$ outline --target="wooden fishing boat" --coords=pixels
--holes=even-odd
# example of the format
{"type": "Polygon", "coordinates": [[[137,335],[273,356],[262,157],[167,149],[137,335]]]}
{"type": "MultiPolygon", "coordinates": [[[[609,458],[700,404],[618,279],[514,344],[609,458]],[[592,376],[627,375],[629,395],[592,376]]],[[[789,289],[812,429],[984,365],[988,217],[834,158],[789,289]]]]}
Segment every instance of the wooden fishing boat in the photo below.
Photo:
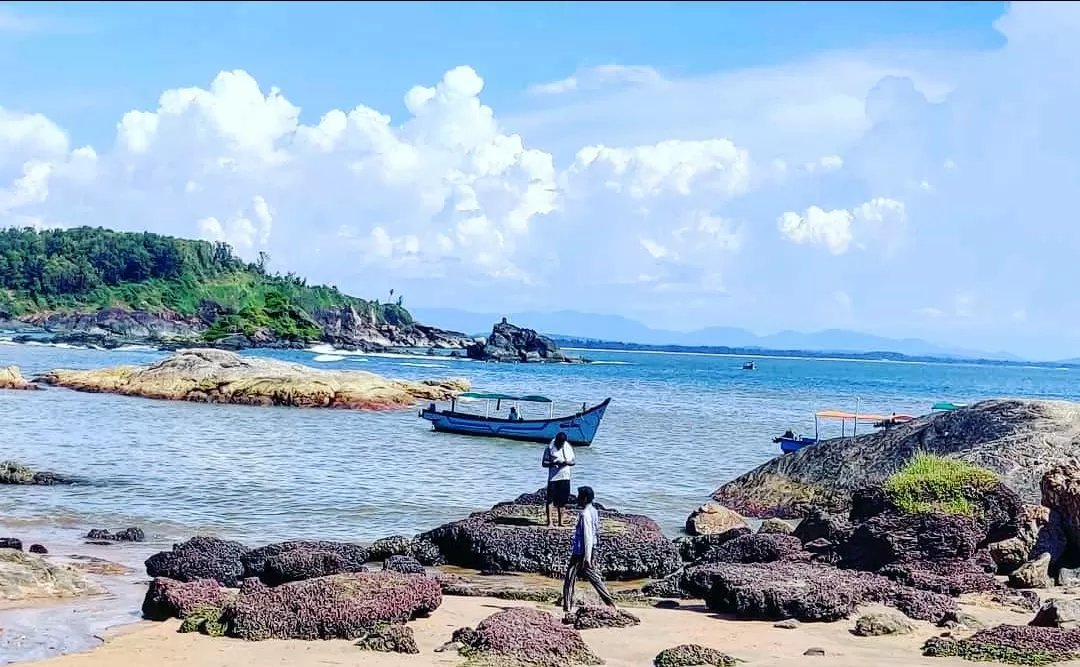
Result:
{"type": "Polygon", "coordinates": [[[774,438],[773,442],[779,444],[782,452],[787,453],[798,451],[805,447],[818,443],[821,439],[819,433],[819,419],[837,420],[841,422],[841,437],[847,437],[847,423],[852,422],[851,437],[857,436],[858,423],[868,423],[877,428],[887,428],[912,421],[914,417],[907,415],[895,415],[887,416],[871,414],[861,414],[857,411],[854,413],[832,410],[817,411],[814,416],[815,432],[814,437],[796,435],[790,430],[778,437],[774,438]]]}
{"type": "Polygon", "coordinates": [[[582,406],[582,410],[573,415],[558,417],[553,415],[553,402],[547,397],[536,395],[518,396],[494,393],[467,392],[453,399],[449,410],[439,410],[434,403],[419,411],[419,417],[431,422],[434,431],[472,436],[501,438],[525,442],[548,443],[560,432],[564,432],[572,446],[589,446],[593,440],[611,399],[607,399],[592,407],[582,406]],[[548,405],[548,417],[537,419],[510,418],[491,416],[493,406],[495,414],[499,412],[504,401],[513,404],[514,413],[519,413],[519,403],[536,403],[548,405]],[[485,401],[485,411],[483,415],[459,411],[456,404],[460,401],[485,401]]]}

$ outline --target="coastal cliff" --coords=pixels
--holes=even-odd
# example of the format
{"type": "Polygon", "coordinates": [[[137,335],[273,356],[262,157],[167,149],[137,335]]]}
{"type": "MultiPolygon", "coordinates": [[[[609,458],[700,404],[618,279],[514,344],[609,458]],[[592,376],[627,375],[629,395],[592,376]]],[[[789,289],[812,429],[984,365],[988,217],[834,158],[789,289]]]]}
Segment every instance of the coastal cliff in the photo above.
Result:
{"type": "Polygon", "coordinates": [[[266,358],[246,357],[227,351],[212,349],[188,349],[146,367],[125,366],[88,370],[53,370],[36,377],[35,381],[87,392],[104,392],[158,399],[216,403],[385,410],[411,407],[418,400],[444,400],[469,388],[468,380],[460,379],[427,380],[418,382],[390,379],[362,371],[327,371],[266,358]]]}
{"type": "Polygon", "coordinates": [[[264,255],[255,264],[239,260],[226,244],[88,228],[62,230],[0,230],[0,321],[20,330],[15,342],[34,340],[111,348],[139,343],[172,350],[197,345],[234,349],[257,347],[300,347],[323,342],[342,348],[375,351],[403,348],[463,349],[469,340],[462,334],[417,324],[401,302],[381,303],[348,296],[332,286],[310,285],[301,277],[268,273],[264,255]],[[38,331],[25,332],[27,324],[38,331]]]}
{"type": "Polygon", "coordinates": [[[1001,475],[1004,482],[1017,491],[1026,503],[1039,503],[1041,477],[1050,466],[1076,457],[1080,446],[1080,404],[1062,401],[1001,399],[984,401],[955,411],[933,413],[904,424],[854,438],[831,439],[776,458],[727,483],[713,493],[714,500],[745,515],[759,517],[774,516],[791,518],[803,516],[811,507],[842,511],[850,507],[851,493],[861,487],[880,483],[920,452],[950,456],[981,466],[1001,475]]]}

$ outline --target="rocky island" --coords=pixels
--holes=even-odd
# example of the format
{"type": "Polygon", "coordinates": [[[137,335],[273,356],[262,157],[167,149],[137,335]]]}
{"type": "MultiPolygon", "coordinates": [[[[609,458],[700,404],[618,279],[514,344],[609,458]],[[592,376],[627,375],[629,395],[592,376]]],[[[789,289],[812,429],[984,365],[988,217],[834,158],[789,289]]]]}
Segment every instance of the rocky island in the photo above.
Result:
{"type": "Polygon", "coordinates": [[[76,228],[44,231],[9,229],[0,231],[0,321],[16,332],[15,341],[39,340],[109,348],[136,344],[171,349],[198,345],[232,349],[255,347],[302,347],[319,342],[351,350],[382,351],[403,348],[463,349],[469,341],[464,335],[416,323],[399,298],[395,302],[383,303],[348,296],[332,286],[310,285],[301,277],[268,273],[265,255],[256,263],[247,263],[236,257],[228,245],[143,233],[123,233],[104,229],[76,228]]]}
{"type": "Polygon", "coordinates": [[[561,363],[588,362],[581,357],[570,357],[564,354],[552,339],[533,330],[512,325],[505,317],[493,326],[492,333],[485,339],[473,340],[466,348],[467,358],[484,361],[534,363],[548,362],[561,363]]]}
{"type": "Polygon", "coordinates": [[[216,349],[188,349],[145,367],[123,366],[89,370],[53,370],[36,377],[35,381],[87,392],[107,392],[148,398],[199,402],[381,410],[411,407],[419,400],[445,400],[469,388],[469,382],[463,379],[427,380],[418,382],[389,379],[369,372],[323,370],[267,358],[251,357],[216,349]]]}

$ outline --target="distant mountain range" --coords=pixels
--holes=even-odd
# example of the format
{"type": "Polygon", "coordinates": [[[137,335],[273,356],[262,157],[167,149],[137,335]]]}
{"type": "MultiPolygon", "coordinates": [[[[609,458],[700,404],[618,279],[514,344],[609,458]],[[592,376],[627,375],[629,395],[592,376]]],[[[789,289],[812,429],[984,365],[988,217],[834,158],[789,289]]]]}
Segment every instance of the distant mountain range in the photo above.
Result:
{"type": "MultiPolygon", "coordinates": [[[[944,346],[913,338],[896,339],[841,329],[832,329],[810,333],[787,331],[766,335],[758,335],[738,327],[711,327],[690,332],[680,332],[656,329],[622,316],[563,311],[551,312],[526,311],[505,314],[510,322],[563,339],[587,339],[655,346],[754,348],[766,350],[796,350],[847,353],[888,352],[914,357],[1024,361],[1015,355],[1005,352],[992,352],[944,346]]],[[[505,315],[478,313],[444,308],[409,308],[418,321],[443,328],[486,336],[493,325],[505,315]]]]}

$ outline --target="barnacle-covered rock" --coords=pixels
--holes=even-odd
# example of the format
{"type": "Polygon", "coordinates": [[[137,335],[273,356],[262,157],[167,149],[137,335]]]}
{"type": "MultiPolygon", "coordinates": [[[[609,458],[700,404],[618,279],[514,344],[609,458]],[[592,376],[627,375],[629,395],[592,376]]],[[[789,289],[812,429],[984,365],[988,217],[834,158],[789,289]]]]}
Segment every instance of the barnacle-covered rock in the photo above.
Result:
{"type": "Polygon", "coordinates": [[[684,644],[663,650],[654,657],[653,663],[654,667],[734,667],[740,661],[715,649],[695,644],[684,644]]]}
{"type": "Polygon", "coordinates": [[[435,566],[443,564],[445,561],[438,547],[428,539],[422,537],[412,538],[401,536],[393,536],[377,540],[369,546],[369,561],[384,561],[393,556],[408,556],[414,558],[424,566],[435,566]]]}
{"type": "Polygon", "coordinates": [[[416,559],[410,556],[400,555],[395,555],[385,560],[383,564],[383,570],[387,570],[405,574],[426,574],[426,570],[422,564],[416,559]]]}
{"type": "Polygon", "coordinates": [[[141,528],[135,527],[130,527],[114,532],[104,529],[94,529],[89,531],[86,536],[87,540],[102,541],[131,542],[141,542],[145,541],[145,533],[141,528]]]}
{"type": "MultiPolygon", "coordinates": [[[[504,503],[484,512],[475,513],[465,519],[441,526],[421,536],[437,545],[449,564],[478,570],[537,573],[561,576],[568,564],[571,551],[572,530],[547,529],[543,506],[504,503]]],[[[599,569],[607,579],[627,580],[648,577],[662,577],[678,569],[682,562],[674,544],[665,537],[655,522],[646,517],[601,510],[601,528],[596,558],[599,569]]],[[[571,518],[576,519],[576,510],[570,510],[571,518]]]]}
{"type": "Polygon", "coordinates": [[[535,609],[517,607],[498,612],[482,620],[475,628],[462,628],[454,632],[453,641],[462,643],[461,653],[476,664],[504,667],[567,667],[603,664],[603,660],[594,654],[575,629],[561,623],[552,615],[535,609]]]}
{"type": "Polygon", "coordinates": [[[292,540],[268,545],[246,552],[242,558],[244,577],[258,577],[271,584],[329,575],[363,571],[362,567],[369,559],[369,549],[353,543],[325,541],[292,540]],[[272,567],[270,561],[288,553],[294,554],[286,558],[277,559],[272,567]],[[337,558],[328,558],[314,554],[331,554],[337,558]]]}
{"type": "Polygon", "coordinates": [[[1000,587],[994,576],[990,573],[975,560],[953,560],[951,561],[922,561],[892,564],[880,569],[879,573],[895,581],[914,588],[958,597],[963,594],[994,591],[1000,587]]]}
{"type": "Polygon", "coordinates": [[[210,537],[196,536],[183,543],[175,544],[171,551],[164,551],[153,555],[145,561],[147,575],[154,577],[162,577],[184,582],[191,582],[203,579],[212,579],[227,587],[236,587],[244,574],[243,558],[251,551],[241,543],[210,537]]]}
{"type": "Polygon", "coordinates": [[[924,655],[936,657],[958,657],[980,662],[994,662],[1021,665],[1042,665],[1073,660],[1080,658],[1080,630],[1069,630],[1041,627],[1001,625],[979,631],[966,639],[935,637],[929,639],[923,646],[924,655]]]}
{"type": "Polygon", "coordinates": [[[216,580],[208,579],[184,582],[157,576],[150,584],[141,607],[143,617],[149,620],[162,621],[172,618],[185,618],[195,609],[208,607],[221,608],[229,597],[221,585],[216,580]]]}
{"type": "Polygon", "coordinates": [[[594,629],[607,627],[612,628],[619,628],[637,625],[641,622],[638,617],[624,610],[605,606],[580,606],[568,614],[563,619],[564,624],[571,625],[578,630],[594,629]]]}
{"type": "Polygon", "coordinates": [[[356,639],[364,636],[379,623],[402,623],[416,617],[429,614],[441,605],[442,595],[438,584],[434,579],[387,572],[343,574],[288,583],[273,587],[253,587],[240,593],[236,600],[228,605],[224,617],[230,635],[248,640],[279,639],[356,639]]]}
{"type": "Polygon", "coordinates": [[[395,624],[381,623],[376,625],[356,642],[357,647],[366,650],[381,652],[389,652],[407,654],[418,654],[419,650],[416,644],[411,628],[403,624],[395,624]]]}
{"type": "Polygon", "coordinates": [[[747,534],[727,541],[720,545],[709,549],[698,559],[698,563],[765,563],[777,561],[810,561],[811,555],[804,550],[801,541],[792,535],[776,534],[747,534]]]}
{"type": "Polygon", "coordinates": [[[750,535],[752,531],[747,527],[738,527],[726,532],[676,538],[674,542],[683,561],[690,563],[700,560],[705,554],[730,541],[737,538],[750,535]]]}

